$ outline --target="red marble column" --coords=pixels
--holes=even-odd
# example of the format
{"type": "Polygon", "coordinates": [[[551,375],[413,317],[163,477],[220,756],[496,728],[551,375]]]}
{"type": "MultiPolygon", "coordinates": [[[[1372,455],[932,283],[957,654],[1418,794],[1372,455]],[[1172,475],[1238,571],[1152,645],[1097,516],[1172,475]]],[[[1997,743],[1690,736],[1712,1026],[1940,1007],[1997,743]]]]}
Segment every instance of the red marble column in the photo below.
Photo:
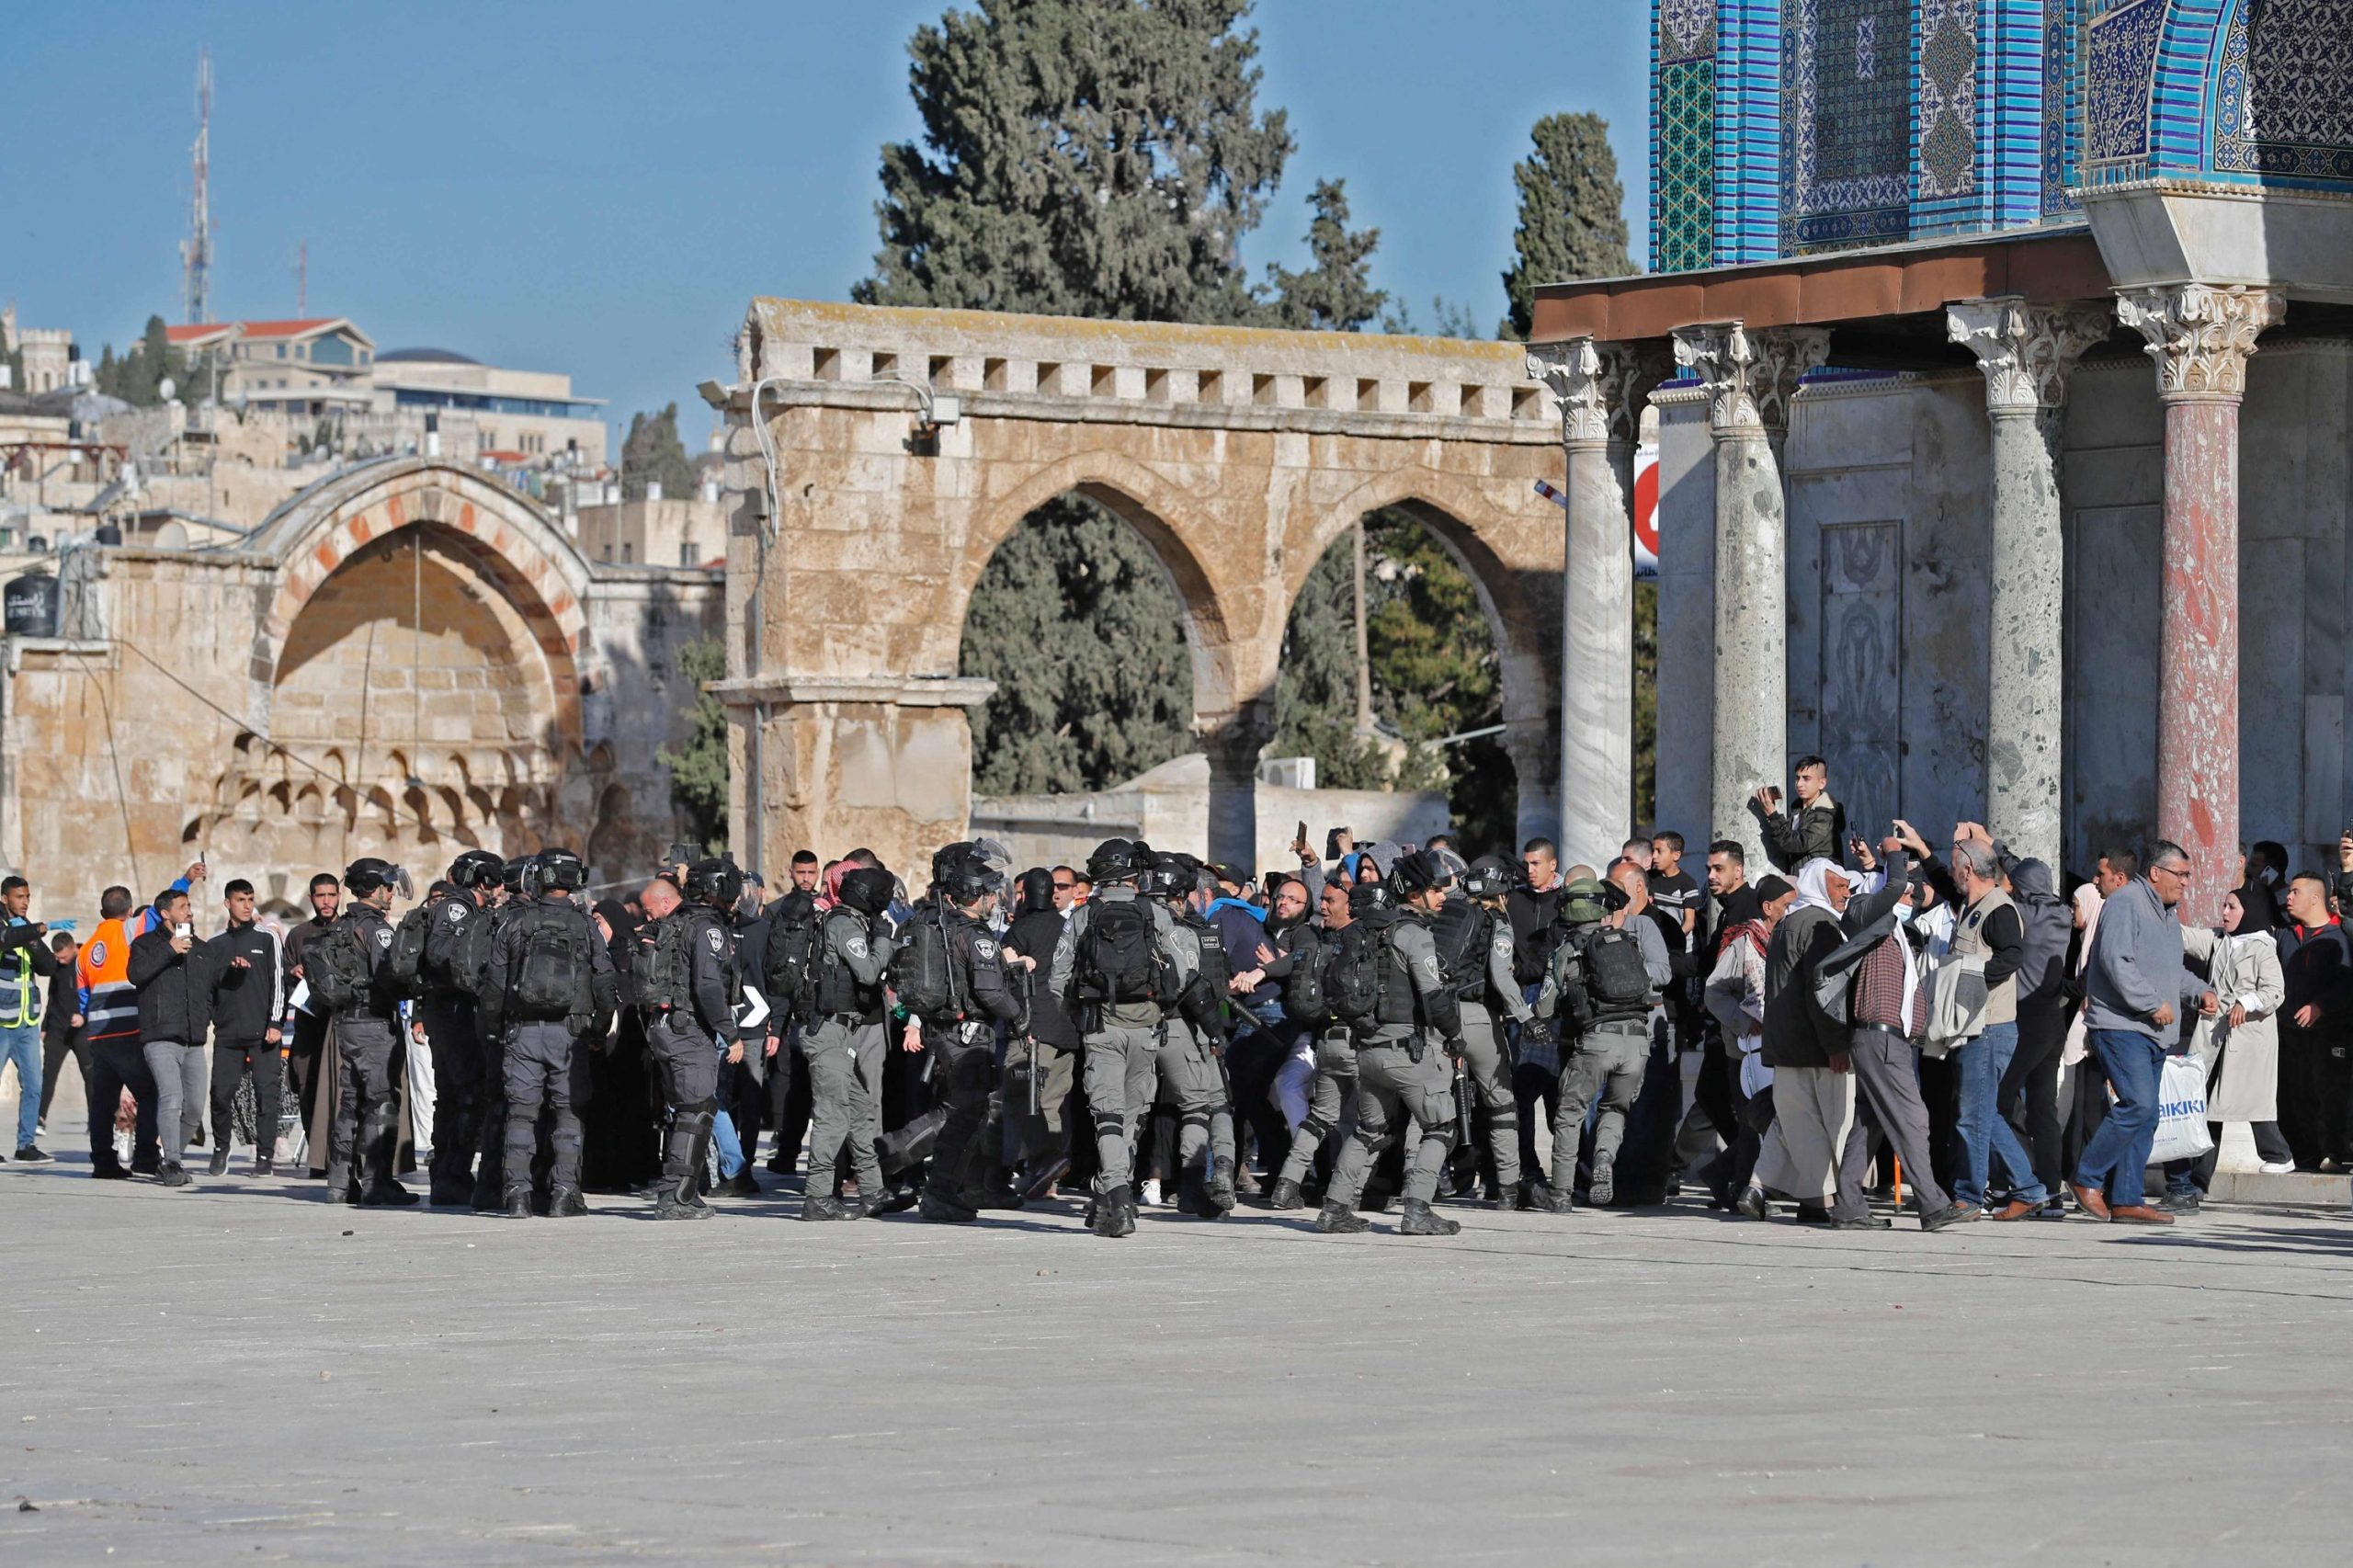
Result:
{"type": "Polygon", "coordinates": [[[2219,922],[2222,900],[2236,882],[2240,833],[2239,657],[2239,417],[2246,364],[2260,332],[2284,313],[2281,297],[2268,290],[2184,285],[2131,291],[2120,297],[2120,318],[2143,334],[2158,369],[2165,428],[2159,710],[2157,716],[2157,829],[2160,836],[2181,845],[2192,860],[2192,881],[2181,906],[2186,920],[2210,926],[2219,922]]]}

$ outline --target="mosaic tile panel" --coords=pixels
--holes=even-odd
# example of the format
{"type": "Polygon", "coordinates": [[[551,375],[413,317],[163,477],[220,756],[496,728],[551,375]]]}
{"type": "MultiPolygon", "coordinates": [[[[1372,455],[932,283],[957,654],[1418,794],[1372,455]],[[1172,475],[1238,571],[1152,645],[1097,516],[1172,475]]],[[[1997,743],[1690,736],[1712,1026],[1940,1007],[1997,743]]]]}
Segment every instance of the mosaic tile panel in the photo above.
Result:
{"type": "Polygon", "coordinates": [[[2080,90],[2077,71],[2082,0],[2043,0],[2042,33],[2043,61],[2040,154],[2041,210],[2046,217],[2072,216],[2080,212],[2080,204],[2072,192],[2077,179],[2080,90]]]}
{"type": "Polygon", "coordinates": [[[2212,168],[2220,173],[2256,176],[2264,183],[2353,185],[2353,0],[2242,0],[2227,29],[2212,95],[2212,168]]]}
{"type": "Polygon", "coordinates": [[[1713,61],[1717,48],[1717,0],[1656,0],[1657,53],[1662,65],[1699,60],[1713,61]]]}
{"type": "Polygon", "coordinates": [[[1910,37],[1909,0],[1792,0],[1783,26],[1785,124],[1782,138],[1782,249],[1798,252],[1904,237],[1909,231],[1913,122],[1909,73],[1895,69],[1893,40],[1910,37]]]}
{"type": "Polygon", "coordinates": [[[1918,100],[1919,150],[1918,194],[1924,200],[1969,195],[1976,189],[1978,63],[1977,0],[1920,0],[1918,100]]]}
{"type": "Polygon", "coordinates": [[[1663,64],[1659,67],[1654,159],[1654,190],[1652,268],[1660,272],[1709,267],[1714,262],[1714,61],[1711,58],[1663,64]]]}
{"type": "Polygon", "coordinates": [[[2093,18],[2087,30],[2084,62],[2085,125],[2084,159],[2087,165],[2144,159],[2148,150],[2153,72],[2165,16],[2165,0],[2132,0],[2093,18]]]}

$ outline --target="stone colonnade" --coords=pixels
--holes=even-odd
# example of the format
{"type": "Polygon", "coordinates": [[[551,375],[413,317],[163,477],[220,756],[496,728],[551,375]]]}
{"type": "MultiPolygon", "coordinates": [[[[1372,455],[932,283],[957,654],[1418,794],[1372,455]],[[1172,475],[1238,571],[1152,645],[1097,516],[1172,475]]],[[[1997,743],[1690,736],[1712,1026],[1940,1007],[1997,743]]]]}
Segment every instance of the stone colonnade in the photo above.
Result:
{"type": "MultiPolygon", "coordinates": [[[[2120,290],[2112,318],[2096,304],[2047,305],[2006,296],[1949,303],[1948,333],[1975,355],[1985,378],[1994,462],[1986,800],[1989,830],[2020,854],[2061,864],[2064,559],[2057,428],[2071,369],[2119,321],[2147,337],[2165,414],[2163,608],[2160,624],[2159,835],[2187,848],[2194,865],[2188,915],[2211,924],[2236,871],[2239,802],[2237,570],[2239,409],[2257,335],[2285,314],[2276,290],[2182,284],[2120,290]]],[[[1673,354],[1708,397],[1714,453],[1715,631],[1710,833],[1735,837],[1762,864],[1747,800],[1760,783],[1780,779],[1788,762],[1786,491],[1780,449],[1799,378],[1824,362],[1829,335],[1820,328],[1755,329],[1728,320],[1675,328],[1673,354]]],[[[1532,350],[1529,365],[1559,395],[1570,482],[1563,685],[1563,858],[1606,864],[1627,832],[1631,764],[1629,646],[1631,608],[1628,499],[1616,458],[1659,380],[1638,368],[1655,363],[1656,346],[1574,338],[1532,350]]]]}

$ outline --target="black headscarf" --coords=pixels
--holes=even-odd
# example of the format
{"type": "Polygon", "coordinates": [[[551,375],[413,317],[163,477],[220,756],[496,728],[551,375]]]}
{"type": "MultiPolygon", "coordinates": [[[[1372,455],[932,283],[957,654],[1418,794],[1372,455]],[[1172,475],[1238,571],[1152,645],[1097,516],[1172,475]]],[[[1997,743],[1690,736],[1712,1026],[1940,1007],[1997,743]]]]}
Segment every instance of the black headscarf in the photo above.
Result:
{"type": "Polygon", "coordinates": [[[1013,913],[1015,916],[1053,911],[1053,879],[1051,870],[1044,868],[1033,868],[1021,873],[1017,882],[1017,901],[1013,913]]]}
{"type": "Polygon", "coordinates": [[[2251,881],[2234,890],[2244,912],[2239,933],[2277,930],[2284,924],[2275,895],[2266,884],[2251,881]]]}

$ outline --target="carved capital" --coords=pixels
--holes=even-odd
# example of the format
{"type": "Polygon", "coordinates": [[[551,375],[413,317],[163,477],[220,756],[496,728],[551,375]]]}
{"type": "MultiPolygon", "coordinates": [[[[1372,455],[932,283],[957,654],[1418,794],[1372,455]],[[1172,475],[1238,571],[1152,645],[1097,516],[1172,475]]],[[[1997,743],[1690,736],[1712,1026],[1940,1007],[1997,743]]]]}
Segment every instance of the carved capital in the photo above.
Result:
{"type": "Polygon", "coordinates": [[[2244,396],[2246,362],[2261,332],[2283,319],[2285,296],[2276,290],[2185,284],[2118,291],[2118,318],[2148,339],[2146,351],[2157,364],[2161,400],[2235,399],[2244,396]]]}
{"type": "Polygon", "coordinates": [[[1813,328],[1784,328],[1750,332],[1739,322],[1701,324],[1676,329],[1674,336],[1677,361],[1696,374],[1709,395],[1711,430],[1720,437],[1736,434],[1780,435],[1786,428],[1789,403],[1803,374],[1823,365],[1827,354],[1828,332],[1813,328]]]}
{"type": "Polygon", "coordinates": [[[2027,413],[2063,406],[2065,400],[2067,377],[2083,352],[2105,338],[2110,327],[2106,313],[2092,306],[2035,306],[2021,297],[2006,296],[1948,304],[1949,340],[1969,347],[1977,357],[1987,385],[1987,403],[1990,413],[2027,413]]]}
{"type": "Polygon", "coordinates": [[[1672,368],[1663,346],[1652,343],[1600,343],[1587,336],[1530,347],[1526,358],[1529,373],[1553,392],[1562,412],[1564,445],[1631,444],[1637,438],[1641,407],[1672,368]]]}

